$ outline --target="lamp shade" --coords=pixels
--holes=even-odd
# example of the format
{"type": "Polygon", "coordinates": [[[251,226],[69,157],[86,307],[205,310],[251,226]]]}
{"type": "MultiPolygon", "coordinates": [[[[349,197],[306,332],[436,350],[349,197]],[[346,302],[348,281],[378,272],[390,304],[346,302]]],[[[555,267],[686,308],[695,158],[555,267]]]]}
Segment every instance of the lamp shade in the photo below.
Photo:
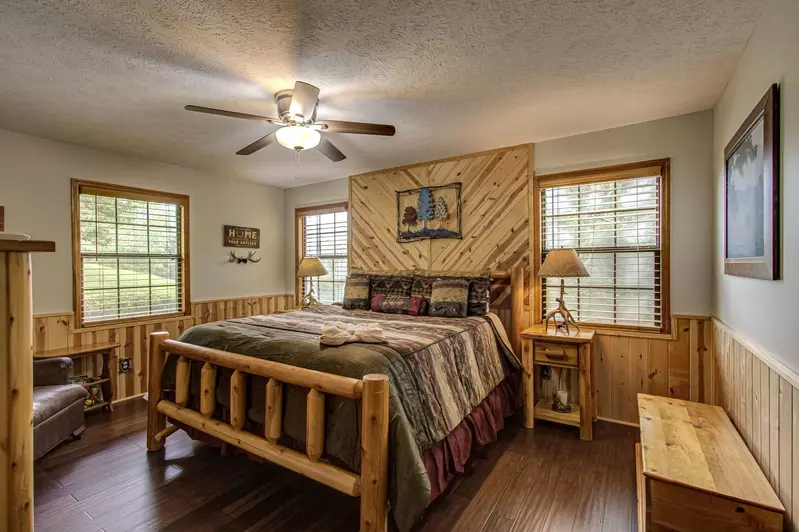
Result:
{"type": "Polygon", "coordinates": [[[288,126],[278,129],[275,133],[278,143],[285,147],[299,151],[316,147],[321,140],[321,136],[319,132],[304,126],[288,126]]]}
{"type": "Polygon", "coordinates": [[[539,271],[539,276],[544,277],[557,277],[561,278],[570,277],[589,277],[589,274],[575,250],[571,249],[554,249],[548,253],[546,258],[539,271]]]}
{"type": "Polygon", "coordinates": [[[308,277],[317,277],[326,275],[328,272],[318,257],[307,257],[302,259],[297,272],[297,277],[303,278],[308,277]]]}

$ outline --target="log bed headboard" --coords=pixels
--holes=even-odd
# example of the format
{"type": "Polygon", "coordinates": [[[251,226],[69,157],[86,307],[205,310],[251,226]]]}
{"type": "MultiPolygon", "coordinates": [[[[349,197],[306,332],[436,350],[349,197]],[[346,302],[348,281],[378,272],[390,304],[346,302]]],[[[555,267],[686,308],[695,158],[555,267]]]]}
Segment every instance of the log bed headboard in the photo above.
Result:
{"type": "Polygon", "coordinates": [[[524,327],[525,322],[524,309],[524,269],[520,266],[516,266],[509,271],[491,271],[491,278],[497,280],[510,279],[510,289],[511,293],[510,298],[510,323],[502,321],[508,335],[514,352],[517,356],[521,356],[521,332],[524,327]]]}

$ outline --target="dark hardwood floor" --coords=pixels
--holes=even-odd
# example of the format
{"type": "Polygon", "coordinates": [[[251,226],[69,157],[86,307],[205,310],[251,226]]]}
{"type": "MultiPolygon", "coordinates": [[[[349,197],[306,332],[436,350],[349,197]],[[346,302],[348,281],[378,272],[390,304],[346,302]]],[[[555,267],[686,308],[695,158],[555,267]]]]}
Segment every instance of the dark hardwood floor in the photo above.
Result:
{"type": "MultiPolygon", "coordinates": [[[[145,452],[145,401],[135,400],[117,405],[116,412],[90,415],[83,440],[65,443],[38,461],[35,467],[35,523],[37,532],[158,530],[173,531],[342,531],[358,529],[358,501],[276,466],[254,462],[243,456],[221,457],[219,450],[189,439],[181,430],[168,439],[164,455],[145,452]]],[[[518,418],[512,418],[496,443],[430,507],[416,532],[471,531],[635,531],[634,448],[638,429],[600,422],[595,425],[595,441],[580,442],[577,429],[540,422],[533,432],[522,429],[518,418]]]]}

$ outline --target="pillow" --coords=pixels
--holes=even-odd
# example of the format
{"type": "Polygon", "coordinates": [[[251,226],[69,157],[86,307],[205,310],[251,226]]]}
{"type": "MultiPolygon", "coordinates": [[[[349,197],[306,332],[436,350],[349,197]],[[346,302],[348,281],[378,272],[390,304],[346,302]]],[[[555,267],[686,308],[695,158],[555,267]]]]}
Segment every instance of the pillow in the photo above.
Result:
{"type": "Polygon", "coordinates": [[[375,312],[405,314],[416,316],[425,314],[427,310],[428,301],[422,298],[412,297],[392,296],[378,295],[371,298],[371,310],[375,312]]]}
{"type": "Polygon", "coordinates": [[[460,279],[469,282],[469,294],[467,304],[467,315],[485,315],[488,311],[490,300],[490,293],[491,281],[490,274],[483,272],[429,271],[421,271],[416,274],[410,295],[425,298],[430,300],[432,291],[432,285],[435,280],[444,279],[460,279]]]}
{"type": "Polygon", "coordinates": [[[466,317],[467,315],[469,288],[470,283],[467,280],[454,278],[438,279],[433,284],[429,312],[429,316],[444,317],[466,317]]]}
{"type": "Polygon", "coordinates": [[[371,280],[370,289],[371,298],[377,295],[410,297],[411,293],[411,286],[414,278],[405,276],[385,275],[374,275],[370,276],[371,280]]]}
{"type": "Polygon", "coordinates": [[[360,309],[361,310],[368,310],[370,301],[370,277],[357,275],[357,276],[351,275],[347,277],[344,293],[343,308],[350,310],[360,309]]]}

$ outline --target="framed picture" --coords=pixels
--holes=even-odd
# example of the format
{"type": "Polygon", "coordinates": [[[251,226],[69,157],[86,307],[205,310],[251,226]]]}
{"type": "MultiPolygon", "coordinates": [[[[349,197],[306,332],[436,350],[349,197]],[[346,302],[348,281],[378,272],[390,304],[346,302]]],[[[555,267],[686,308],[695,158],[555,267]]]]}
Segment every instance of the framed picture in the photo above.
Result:
{"type": "Polygon", "coordinates": [[[424,239],[454,238],[461,239],[461,207],[460,202],[461,182],[435,187],[427,187],[402,191],[397,191],[397,242],[407,242],[424,239]]]}
{"type": "Polygon", "coordinates": [[[775,83],[768,91],[743,123],[725,149],[725,274],[770,280],[779,279],[780,258],[779,215],[779,90],[775,83]]]}

